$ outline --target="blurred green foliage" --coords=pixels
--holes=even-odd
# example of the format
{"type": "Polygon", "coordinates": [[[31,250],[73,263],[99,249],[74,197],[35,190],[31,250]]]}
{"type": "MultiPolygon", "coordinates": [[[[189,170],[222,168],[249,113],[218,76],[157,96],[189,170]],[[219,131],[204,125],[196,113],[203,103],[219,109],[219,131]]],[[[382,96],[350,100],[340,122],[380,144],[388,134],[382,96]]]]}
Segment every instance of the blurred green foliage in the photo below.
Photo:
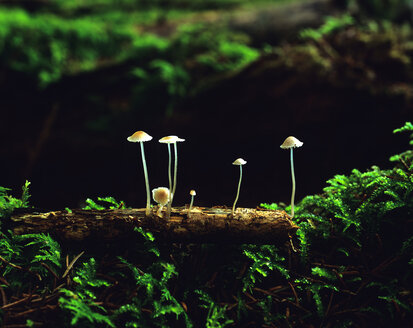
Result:
{"type": "Polygon", "coordinates": [[[350,8],[358,7],[360,13],[366,15],[375,19],[384,19],[393,21],[396,20],[412,20],[413,6],[411,0],[347,0],[350,8]]]}
{"type": "Polygon", "coordinates": [[[354,18],[350,14],[346,14],[338,17],[326,17],[325,21],[319,28],[315,29],[309,29],[307,28],[302,30],[299,35],[301,38],[306,39],[318,40],[327,35],[331,34],[340,30],[346,27],[354,24],[355,22],[354,18]]]}
{"type": "Polygon", "coordinates": [[[317,79],[320,83],[325,83],[336,88],[346,87],[363,91],[373,96],[380,94],[393,99],[397,98],[410,99],[413,91],[410,72],[413,52],[413,31],[410,24],[399,25],[386,21],[378,21],[369,20],[362,24],[348,24],[339,17],[316,29],[307,29],[303,31],[301,42],[295,44],[287,43],[272,50],[278,56],[272,62],[266,63],[271,69],[286,70],[295,74],[299,80],[317,79]],[[327,25],[334,28],[323,29],[327,25]]]}
{"type": "Polygon", "coordinates": [[[126,60],[136,53],[144,51],[161,49],[165,44],[161,39],[153,36],[144,36],[132,30],[132,26],[120,26],[107,24],[87,18],[69,19],[64,19],[51,14],[42,14],[32,15],[21,9],[2,9],[0,11],[0,55],[2,66],[17,71],[25,73],[27,77],[37,80],[41,88],[57,81],[64,75],[75,74],[126,60]]]}
{"type": "Polygon", "coordinates": [[[272,2],[275,3],[297,1],[301,0],[83,0],[51,0],[49,3],[49,8],[65,13],[73,13],[85,11],[87,12],[94,11],[102,11],[124,10],[144,10],[154,8],[158,11],[164,10],[197,11],[219,9],[225,9],[237,7],[241,5],[246,5],[272,2]]]}
{"type": "MultiPolygon", "coordinates": [[[[197,86],[193,81],[207,81],[209,76],[238,70],[255,60],[259,55],[259,50],[248,46],[249,38],[244,34],[232,32],[222,24],[194,23],[185,23],[189,16],[195,14],[191,10],[213,7],[215,2],[220,8],[226,4],[236,5],[238,1],[202,1],[190,2],[170,1],[161,7],[156,3],[140,1],[52,1],[42,9],[30,13],[22,9],[0,7],[0,70],[4,70],[11,76],[30,81],[34,88],[44,89],[58,85],[67,77],[80,76],[85,73],[92,74],[107,69],[112,69],[111,77],[131,90],[128,96],[128,106],[132,108],[148,108],[148,112],[163,110],[170,115],[175,105],[190,93],[196,92],[197,86]],[[167,36],[162,30],[166,23],[167,36]],[[153,101],[155,94],[158,101],[153,101]]],[[[94,119],[87,123],[88,128],[96,130],[108,129],[108,112],[102,112],[102,116],[96,115],[94,119]]],[[[94,104],[102,101],[98,95],[94,104]]]]}

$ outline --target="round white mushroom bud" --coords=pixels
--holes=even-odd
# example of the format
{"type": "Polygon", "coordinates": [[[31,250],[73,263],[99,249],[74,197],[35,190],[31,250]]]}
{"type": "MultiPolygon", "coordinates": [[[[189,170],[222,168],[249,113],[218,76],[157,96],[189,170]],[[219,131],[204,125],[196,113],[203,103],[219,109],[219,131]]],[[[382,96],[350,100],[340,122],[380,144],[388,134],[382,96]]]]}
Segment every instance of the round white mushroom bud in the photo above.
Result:
{"type": "Polygon", "coordinates": [[[168,204],[170,196],[170,192],[168,188],[164,187],[159,187],[152,190],[152,194],[154,201],[158,203],[159,204],[159,208],[157,212],[158,216],[159,216],[162,209],[166,204],[168,204]]]}

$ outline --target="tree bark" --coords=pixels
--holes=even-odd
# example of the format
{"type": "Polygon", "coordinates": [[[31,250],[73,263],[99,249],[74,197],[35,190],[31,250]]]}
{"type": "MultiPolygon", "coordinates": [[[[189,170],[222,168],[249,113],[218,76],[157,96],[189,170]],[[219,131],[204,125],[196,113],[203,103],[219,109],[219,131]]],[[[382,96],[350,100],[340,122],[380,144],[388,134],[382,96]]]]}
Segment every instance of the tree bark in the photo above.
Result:
{"type": "Polygon", "coordinates": [[[7,228],[12,230],[16,234],[41,233],[49,233],[57,239],[67,241],[101,240],[112,241],[126,238],[134,232],[134,227],[140,227],[147,231],[152,232],[157,240],[169,242],[218,243],[252,243],[261,244],[265,243],[278,244],[286,241],[299,227],[290,220],[286,211],[275,211],[245,208],[237,208],[235,215],[231,217],[231,210],[223,207],[203,208],[195,206],[189,214],[187,207],[173,208],[169,221],[165,217],[165,210],[159,216],[153,211],[150,216],[145,216],[145,209],[86,210],[81,210],[46,212],[15,213],[7,224],[7,228]]]}

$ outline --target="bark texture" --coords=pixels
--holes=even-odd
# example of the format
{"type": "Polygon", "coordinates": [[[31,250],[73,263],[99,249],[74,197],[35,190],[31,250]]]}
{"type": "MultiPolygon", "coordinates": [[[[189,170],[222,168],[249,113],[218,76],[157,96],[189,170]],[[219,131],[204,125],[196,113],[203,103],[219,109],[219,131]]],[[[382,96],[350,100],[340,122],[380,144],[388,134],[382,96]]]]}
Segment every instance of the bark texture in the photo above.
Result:
{"type": "Polygon", "coordinates": [[[188,208],[173,208],[170,220],[165,219],[165,211],[158,217],[154,208],[150,216],[145,216],[145,209],[88,210],[72,210],[71,214],[68,211],[17,213],[11,217],[8,228],[16,234],[39,233],[49,233],[58,239],[67,241],[102,240],[110,241],[122,239],[134,233],[134,227],[141,227],[146,231],[152,232],[159,241],[173,242],[238,243],[266,243],[277,244],[285,241],[299,228],[290,219],[287,213],[283,211],[272,211],[259,209],[237,208],[235,215],[231,218],[231,210],[223,207],[204,208],[194,207],[188,216],[188,208]]]}

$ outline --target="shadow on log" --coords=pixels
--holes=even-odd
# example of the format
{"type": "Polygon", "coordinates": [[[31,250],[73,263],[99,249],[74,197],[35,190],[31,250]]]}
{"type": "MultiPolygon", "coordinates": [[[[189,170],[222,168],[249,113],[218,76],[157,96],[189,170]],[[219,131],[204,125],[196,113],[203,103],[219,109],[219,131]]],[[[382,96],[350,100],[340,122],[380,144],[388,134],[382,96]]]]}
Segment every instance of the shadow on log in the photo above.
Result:
{"type": "Polygon", "coordinates": [[[299,227],[291,221],[286,211],[275,211],[245,208],[238,208],[235,215],[231,218],[231,210],[224,207],[216,207],[208,208],[194,207],[188,216],[188,209],[184,207],[172,209],[171,217],[168,221],[164,217],[166,212],[162,212],[162,217],[155,215],[155,207],[150,216],[145,216],[145,209],[88,210],[56,211],[41,213],[37,212],[25,213],[15,213],[8,223],[8,228],[18,235],[32,233],[48,233],[62,241],[73,241],[98,240],[113,241],[127,238],[134,234],[134,227],[140,227],[154,234],[158,241],[169,242],[214,243],[230,243],[279,244],[285,242],[299,227]]]}

